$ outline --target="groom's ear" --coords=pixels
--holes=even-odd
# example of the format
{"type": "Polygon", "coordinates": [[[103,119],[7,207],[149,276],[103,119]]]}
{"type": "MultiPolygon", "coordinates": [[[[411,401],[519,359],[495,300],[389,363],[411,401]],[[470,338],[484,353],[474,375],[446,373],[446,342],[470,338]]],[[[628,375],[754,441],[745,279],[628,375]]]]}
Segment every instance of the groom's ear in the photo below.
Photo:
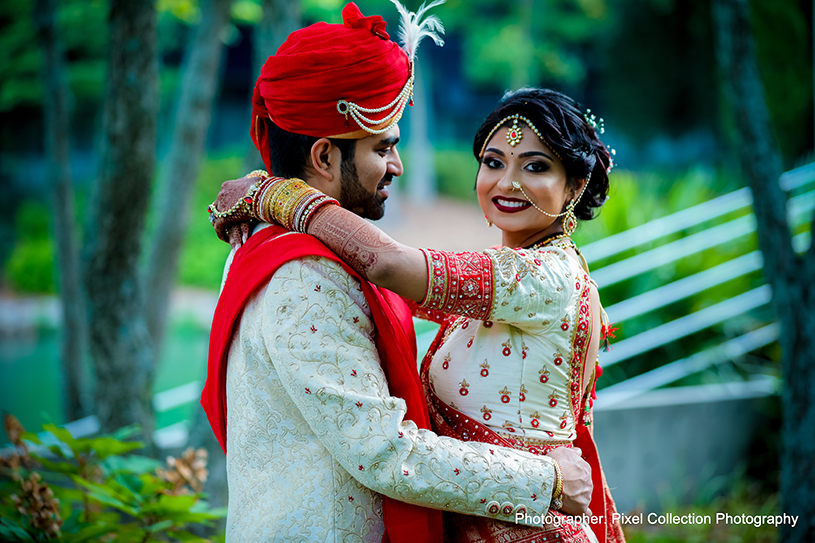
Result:
{"type": "Polygon", "coordinates": [[[331,184],[340,180],[340,167],[342,155],[340,149],[333,144],[328,138],[320,138],[312,145],[309,157],[309,165],[313,172],[317,177],[314,181],[321,184],[331,184]]]}

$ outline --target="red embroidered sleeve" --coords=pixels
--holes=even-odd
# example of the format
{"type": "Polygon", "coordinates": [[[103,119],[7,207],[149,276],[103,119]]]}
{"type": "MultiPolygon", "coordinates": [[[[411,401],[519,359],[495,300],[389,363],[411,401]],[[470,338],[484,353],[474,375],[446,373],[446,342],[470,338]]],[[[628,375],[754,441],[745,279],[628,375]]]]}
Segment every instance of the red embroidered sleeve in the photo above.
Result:
{"type": "Polygon", "coordinates": [[[431,249],[422,249],[427,262],[428,282],[425,298],[420,305],[425,308],[468,317],[480,320],[486,320],[491,312],[493,297],[493,268],[492,259],[484,253],[470,252],[457,253],[438,251],[431,249]]]}
{"type": "Polygon", "coordinates": [[[406,303],[411,311],[412,316],[416,318],[432,322],[439,324],[443,324],[450,318],[449,314],[436,310],[423,307],[417,302],[408,298],[401,297],[406,303]]]}

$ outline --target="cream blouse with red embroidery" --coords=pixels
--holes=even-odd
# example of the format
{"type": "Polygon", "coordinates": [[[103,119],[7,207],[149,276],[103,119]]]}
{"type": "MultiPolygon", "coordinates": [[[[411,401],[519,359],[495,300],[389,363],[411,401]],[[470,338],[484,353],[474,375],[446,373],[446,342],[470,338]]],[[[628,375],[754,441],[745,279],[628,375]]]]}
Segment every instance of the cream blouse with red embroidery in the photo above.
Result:
{"type": "Polygon", "coordinates": [[[433,356],[429,372],[431,387],[441,401],[499,433],[517,438],[539,440],[553,444],[572,441],[582,406],[583,369],[591,333],[591,289],[595,288],[586,271],[561,248],[553,246],[536,249],[493,249],[480,253],[452,253],[423,250],[428,263],[428,291],[421,307],[459,315],[447,329],[440,345],[433,356]]]}

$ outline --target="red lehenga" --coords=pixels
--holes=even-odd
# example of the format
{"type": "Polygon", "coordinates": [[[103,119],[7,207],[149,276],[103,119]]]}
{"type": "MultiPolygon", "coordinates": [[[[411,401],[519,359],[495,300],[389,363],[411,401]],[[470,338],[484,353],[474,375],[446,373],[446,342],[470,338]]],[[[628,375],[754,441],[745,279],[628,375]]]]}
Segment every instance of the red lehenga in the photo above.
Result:
{"type": "MultiPolygon", "coordinates": [[[[429,303],[429,295],[419,308],[413,303],[415,316],[439,322],[441,327],[421,365],[420,375],[428,403],[433,430],[439,434],[467,441],[477,441],[544,454],[558,446],[579,447],[592,468],[594,488],[590,508],[594,517],[588,525],[599,543],[624,543],[625,539],[619,522],[615,517],[616,509],[602,470],[591,430],[592,418],[590,394],[583,394],[581,384],[591,335],[590,294],[591,283],[587,273],[580,269],[578,278],[571,269],[565,273],[578,292],[570,295],[577,304],[554,330],[568,334],[572,344],[571,355],[556,353],[551,375],[545,364],[540,372],[540,383],[554,384],[557,380],[556,372],[566,368],[570,379],[562,396],[568,397],[568,415],[561,415],[561,435],[546,431],[553,439],[536,439],[525,437],[532,432],[522,430],[520,409],[517,418],[498,427],[498,407],[494,412],[484,403],[481,419],[492,422],[491,427],[476,419],[474,405],[469,405],[469,415],[439,398],[434,385],[430,364],[444,346],[442,361],[437,359],[436,373],[464,360],[450,355],[457,348],[463,357],[476,357],[474,328],[492,336],[506,319],[486,320],[499,314],[497,291],[503,286],[516,296],[522,281],[538,286],[547,280],[542,272],[553,255],[530,250],[524,252],[505,248],[488,256],[483,253],[442,254],[435,251],[426,251],[431,281],[438,295],[436,303],[429,303]],[[451,307],[461,313],[466,316],[447,313],[451,307]],[[444,347],[446,342],[459,343],[458,347],[444,347]],[[522,269],[528,260],[530,269],[522,269]],[[460,346],[471,335],[465,346],[460,346]]],[[[445,537],[447,541],[462,543],[476,542],[525,543],[556,541],[591,542],[592,538],[574,518],[559,511],[549,510],[549,526],[539,528],[490,518],[445,513],[445,537]]],[[[480,377],[470,361],[456,401],[469,402],[485,392],[477,390],[476,382],[499,370],[498,363],[512,365],[510,358],[502,358],[500,351],[495,360],[481,363],[480,377]]],[[[533,355],[528,336],[521,343],[523,361],[528,365],[527,350],[533,355]]],[[[533,418],[527,429],[545,430],[547,423],[533,418]]],[[[540,394],[527,379],[529,390],[520,385],[522,403],[526,394],[540,394]]],[[[500,344],[506,357],[517,347],[508,341],[500,344]]],[[[500,401],[509,405],[508,396],[513,393],[505,387],[500,401]]],[[[559,402],[553,392],[549,397],[553,408],[559,402]]],[[[525,312],[528,308],[514,307],[517,313],[525,312]]],[[[563,264],[550,267],[562,272],[563,264]]],[[[564,254],[554,254],[562,261],[564,254]]]]}

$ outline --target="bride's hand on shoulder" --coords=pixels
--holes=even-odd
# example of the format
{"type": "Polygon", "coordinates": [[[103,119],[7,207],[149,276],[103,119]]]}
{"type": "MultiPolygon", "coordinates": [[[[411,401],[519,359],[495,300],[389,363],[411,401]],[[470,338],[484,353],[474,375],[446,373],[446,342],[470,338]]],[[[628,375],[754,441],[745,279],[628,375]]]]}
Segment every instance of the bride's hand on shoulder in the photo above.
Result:
{"type": "Polygon", "coordinates": [[[259,180],[257,176],[246,176],[238,179],[225,181],[222,185],[216,199],[210,207],[210,219],[220,240],[230,244],[235,249],[239,248],[248,238],[251,233],[251,227],[255,221],[248,215],[239,213],[229,214],[224,217],[223,213],[234,208],[239,201],[246,196],[253,184],[259,180]]]}

